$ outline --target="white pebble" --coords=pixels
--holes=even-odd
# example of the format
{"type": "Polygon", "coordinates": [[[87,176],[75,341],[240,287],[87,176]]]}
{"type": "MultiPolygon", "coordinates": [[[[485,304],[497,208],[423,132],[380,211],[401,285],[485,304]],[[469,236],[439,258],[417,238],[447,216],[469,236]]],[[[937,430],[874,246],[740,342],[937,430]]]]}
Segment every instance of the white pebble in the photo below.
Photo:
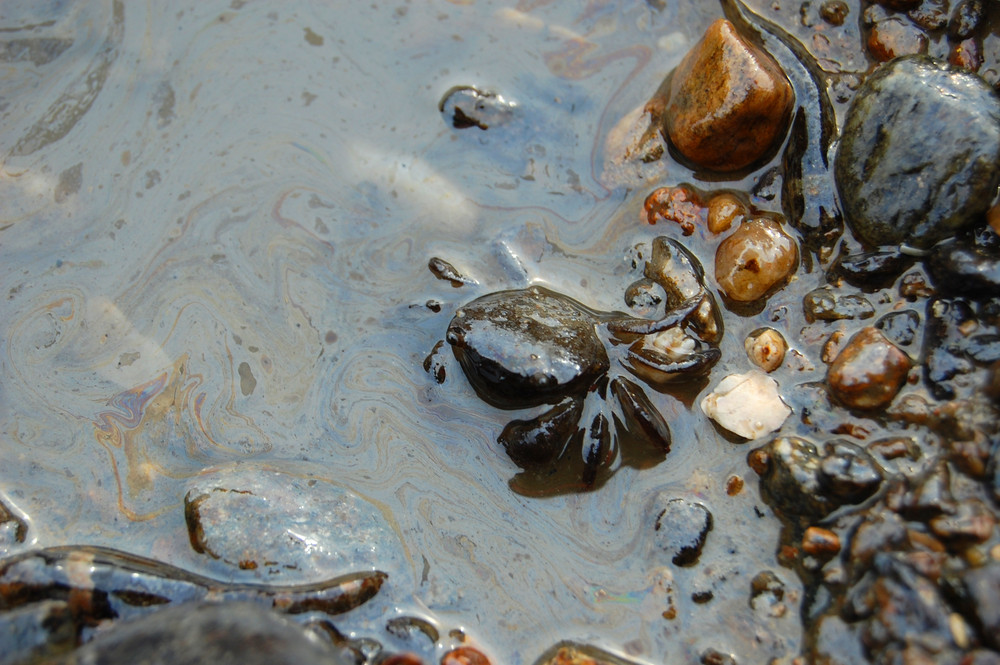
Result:
{"type": "Polygon", "coordinates": [[[743,374],[733,374],[723,379],[713,392],[704,397],[700,404],[703,411],[723,428],[747,439],[755,439],[778,430],[792,411],[782,400],[777,389],[777,382],[759,370],[755,369],[743,374]]]}

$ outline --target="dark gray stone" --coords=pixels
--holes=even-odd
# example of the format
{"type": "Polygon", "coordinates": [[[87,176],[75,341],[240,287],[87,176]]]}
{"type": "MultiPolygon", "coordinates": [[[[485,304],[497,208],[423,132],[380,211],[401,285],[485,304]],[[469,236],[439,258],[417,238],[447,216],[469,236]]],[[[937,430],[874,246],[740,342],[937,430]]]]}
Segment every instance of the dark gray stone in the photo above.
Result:
{"type": "Polygon", "coordinates": [[[154,612],[144,617],[118,625],[63,658],[50,662],[55,665],[257,665],[301,664],[324,665],[348,665],[344,658],[307,629],[269,610],[247,603],[197,603],[176,606],[154,612]]]}
{"type": "Polygon", "coordinates": [[[974,222],[986,211],[1000,181],[1000,100],[988,84],[978,76],[952,68],[942,62],[926,56],[903,56],[883,65],[862,85],[849,110],[835,164],[835,174],[848,220],[859,239],[872,246],[905,244],[924,249],[974,222]]]}

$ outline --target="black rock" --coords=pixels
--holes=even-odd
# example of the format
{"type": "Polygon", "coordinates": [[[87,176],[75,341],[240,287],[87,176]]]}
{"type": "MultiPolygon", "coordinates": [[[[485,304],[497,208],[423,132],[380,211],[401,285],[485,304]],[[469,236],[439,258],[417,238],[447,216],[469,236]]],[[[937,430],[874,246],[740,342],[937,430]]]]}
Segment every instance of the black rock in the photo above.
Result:
{"type": "Polygon", "coordinates": [[[1000,99],[983,79],[926,56],[903,56],[881,66],[859,90],[849,109],[835,163],[835,174],[848,220],[859,239],[872,246],[906,244],[924,249],[975,221],[986,211],[1000,181],[1000,99]]]}
{"type": "Polygon", "coordinates": [[[659,499],[653,504],[656,512],[655,531],[655,542],[657,547],[672,557],[672,561],[675,565],[688,566],[696,563],[704,546],[707,536],[713,525],[713,519],[710,511],[703,505],[677,498],[664,501],[659,499]]]}
{"type": "Polygon", "coordinates": [[[963,613],[979,630],[980,635],[987,644],[995,649],[1000,647],[1000,563],[991,562],[983,566],[966,571],[961,577],[962,607],[963,613]]]}
{"type": "Polygon", "coordinates": [[[144,617],[118,625],[53,664],[66,665],[86,664],[91,665],[276,665],[283,664],[346,665],[346,661],[333,649],[327,646],[305,628],[269,610],[247,603],[196,603],[176,606],[154,612],[144,617]]]}
{"type": "Polygon", "coordinates": [[[884,473],[867,451],[845,440],[834,440],[825,444],[821,452],[811,443],[798,437],[779,437],[760,449],[751,453],[766,460],[760,472],[762,493],[766,501],[786,517],[800,516],[813,519],[824,517],[841,505],[860,503],[879,490],[884,473]]]}

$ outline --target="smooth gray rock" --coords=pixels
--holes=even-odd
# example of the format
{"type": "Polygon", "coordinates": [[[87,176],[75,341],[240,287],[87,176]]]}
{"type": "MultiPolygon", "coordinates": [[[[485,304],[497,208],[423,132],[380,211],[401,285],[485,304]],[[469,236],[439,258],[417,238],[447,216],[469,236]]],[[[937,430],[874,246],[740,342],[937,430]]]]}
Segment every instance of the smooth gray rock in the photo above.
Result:
{"type": "Polygon", "coordinates": [[[249,603],[191,603],[158,610],[144,617],[117,625],[61,659],[46,662],[51,665],[314,665],[348,665],[343,656],[307,629],[271,611],[249,603]]]}
{"type": "Polygon", "coordinates": [[[849,108],[835,165],[835,174],[847,218],[859,240],[873,246],[906,244],[924,249],[975,222],[988,208],[1000,181],[1000,99],[985,81],[975,75],[952,68],[942,62],[926,56],[905,56],[886,63],[865,82],[849,108]]]}

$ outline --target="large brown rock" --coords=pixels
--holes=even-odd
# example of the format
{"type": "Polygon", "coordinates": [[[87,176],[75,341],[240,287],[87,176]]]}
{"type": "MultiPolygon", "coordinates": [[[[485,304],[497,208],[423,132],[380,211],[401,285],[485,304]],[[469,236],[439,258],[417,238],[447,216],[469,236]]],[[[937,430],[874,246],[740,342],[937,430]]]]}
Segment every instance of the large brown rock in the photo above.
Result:
{"type": "Polygon", "coordinates": [[[719,19],[710,26],[702,39],[684,58],[674,71],[668,89],[663,129],[670,142],[684,157],[700,167],[721,172],[736,171],[752,164],[767,155],[786,132],[794,100],[792,87],[777,62],[767,53],[743,39],[728,20],[719,19]]]}

